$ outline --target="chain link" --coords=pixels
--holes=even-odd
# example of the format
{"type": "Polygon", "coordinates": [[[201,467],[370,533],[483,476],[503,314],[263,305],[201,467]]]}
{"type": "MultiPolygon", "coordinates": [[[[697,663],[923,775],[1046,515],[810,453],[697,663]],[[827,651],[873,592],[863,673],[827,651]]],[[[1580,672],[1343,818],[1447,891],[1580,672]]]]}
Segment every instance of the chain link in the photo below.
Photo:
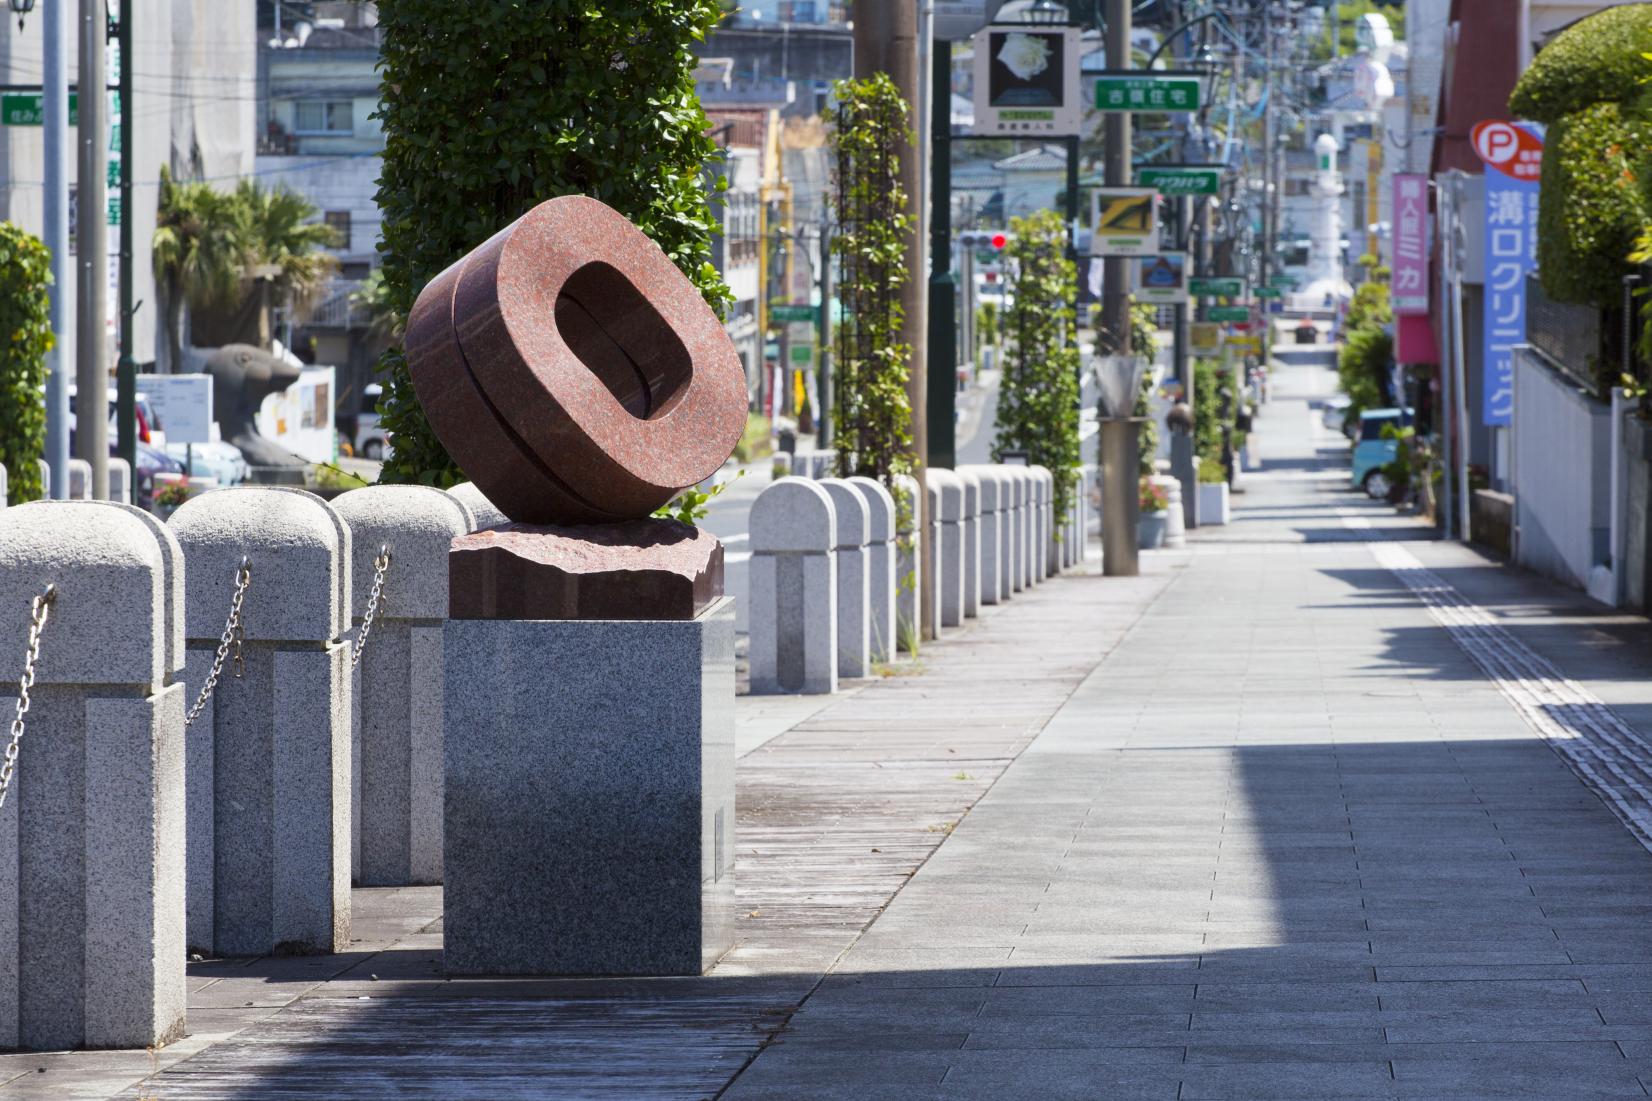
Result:
{"type": "Polygon", "coordinates": [[[351,663],[352,671],[356,668],[360,661],[377,615],[380,610],[386,573],[391,563],[392,557],[388,544],[381,544],[381,549],[374,562],[375,573],[365,611],[361,628],[357,635],[351,663]]]}
{"type": "Polygon", "coordinates": [[[222,673],[225,662],[233,649],[233,676],[238,679],[244,676],[245,665],[242,647],[244,636],[242,613],[244,599],[251,580],[250,559],[244,556],[236,573],[235,588],[228,617],[220,639],[208,677],[184,721],[186,729],[197,719],[212,695],[222,673]]]}
{"type": "Polygon", "coordinates": [[[14,719],[11,725],[10,736],[0,768],[0,807],[3,807],[13,776],[25,727],[25,716],[31,705],[30,692],[35,682],[41,637],[57,594],[55,585],[48,585],[42,593],[33,599],[23,673],[20,679],[14,719]]]}

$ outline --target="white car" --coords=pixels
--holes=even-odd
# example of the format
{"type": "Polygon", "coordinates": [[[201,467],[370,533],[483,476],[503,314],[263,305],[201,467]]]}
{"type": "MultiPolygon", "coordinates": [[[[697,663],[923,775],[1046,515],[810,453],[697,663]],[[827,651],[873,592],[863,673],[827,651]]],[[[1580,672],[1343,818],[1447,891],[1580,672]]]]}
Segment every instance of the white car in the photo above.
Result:
{"type": "Polygon", "coordinates": [[[1321,415],[1322,422],[1327,429],[1340,432],[1345,431],[1346,412],[1350,405],[1350,399],[1342,394],[1323,400],[1321,415]]]}
{"type": "Polygon", "coordinates": [[[382,387],[377,384],[371,384],[364,388],[361,407],[356,418],[356,430],[352,446],[356,456],[375,461],[382,461],[388,457],[390,447],[387,433],[381,427],[376,407],[382,395],[382,387]]]}

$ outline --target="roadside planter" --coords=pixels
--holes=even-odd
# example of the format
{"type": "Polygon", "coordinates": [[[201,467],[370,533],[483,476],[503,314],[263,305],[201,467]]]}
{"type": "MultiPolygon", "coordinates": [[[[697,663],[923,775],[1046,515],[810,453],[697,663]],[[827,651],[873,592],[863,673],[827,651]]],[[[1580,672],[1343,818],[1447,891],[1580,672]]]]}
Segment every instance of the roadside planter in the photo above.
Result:
{"type": "Polygon", "coordinates": [[[1212,483],[1201,482],[1198,487],[1199,501],[1199,521],[1201,525],[1225,525],[1229,523],[1230,511],[1230,496],[1228,484],[1224,481],[1212,483]]]}
{"type": "Polygon", "coordinates": [[[1156,484],[1151,478],[1142,478],[1140,485],[1140,507],[1138,531],[1138,549],[1158,549],[1164,545],[1169,525],[1168,507],[1169,495],[1166,487],[1156,484]]]}

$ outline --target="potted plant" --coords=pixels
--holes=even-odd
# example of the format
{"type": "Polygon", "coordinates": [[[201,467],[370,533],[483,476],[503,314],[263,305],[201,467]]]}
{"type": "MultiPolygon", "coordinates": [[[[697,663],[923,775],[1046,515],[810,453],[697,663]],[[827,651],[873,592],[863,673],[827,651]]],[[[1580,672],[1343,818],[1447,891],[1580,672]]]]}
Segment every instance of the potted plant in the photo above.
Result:
{"type": "Polygon", "coordinates": [[[152,499],[154,512],[164,521],[192,496],[187,483],[183,481],[171,481],[159,486],[154,492],[152,499]]]}
{"type": "Polygon", "coordinates": [[[1154,483],[1152,479],[1144,477],[1140,480],[1139,487],[1140,514],[1138,532],[1138,548],[1143,549],[1158,549],[1163,545],[1168,527],[1169,494],[1166,487],[1154,483]]]}
{"type": "Polygon", "coordinates": [[[1230,522],[1230,495],[1225,473],[1221,463],[1209,457],[1200,458],[1198,471],[1199,521],[1200,525],[1224,525],[1230,522]]]}

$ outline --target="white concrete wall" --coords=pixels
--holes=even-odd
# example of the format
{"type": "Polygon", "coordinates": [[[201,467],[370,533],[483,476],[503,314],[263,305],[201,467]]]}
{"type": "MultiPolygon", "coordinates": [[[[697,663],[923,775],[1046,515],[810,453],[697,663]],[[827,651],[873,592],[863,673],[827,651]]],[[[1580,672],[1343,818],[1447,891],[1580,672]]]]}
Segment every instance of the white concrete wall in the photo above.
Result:
{"type": "Polygon", "coordinates": [[[1514,420],[1511,430],[1511,491],[1515,498],[1515,561],[1524,566],[1578,588],[1586,588],[1593,567],[1606,561],[1609,552],[1611,433],[1609,406],[1580,392],[1575,383],[1560,375],[1541,353],[1523,344],[1514,353],[1514,420]]]}

